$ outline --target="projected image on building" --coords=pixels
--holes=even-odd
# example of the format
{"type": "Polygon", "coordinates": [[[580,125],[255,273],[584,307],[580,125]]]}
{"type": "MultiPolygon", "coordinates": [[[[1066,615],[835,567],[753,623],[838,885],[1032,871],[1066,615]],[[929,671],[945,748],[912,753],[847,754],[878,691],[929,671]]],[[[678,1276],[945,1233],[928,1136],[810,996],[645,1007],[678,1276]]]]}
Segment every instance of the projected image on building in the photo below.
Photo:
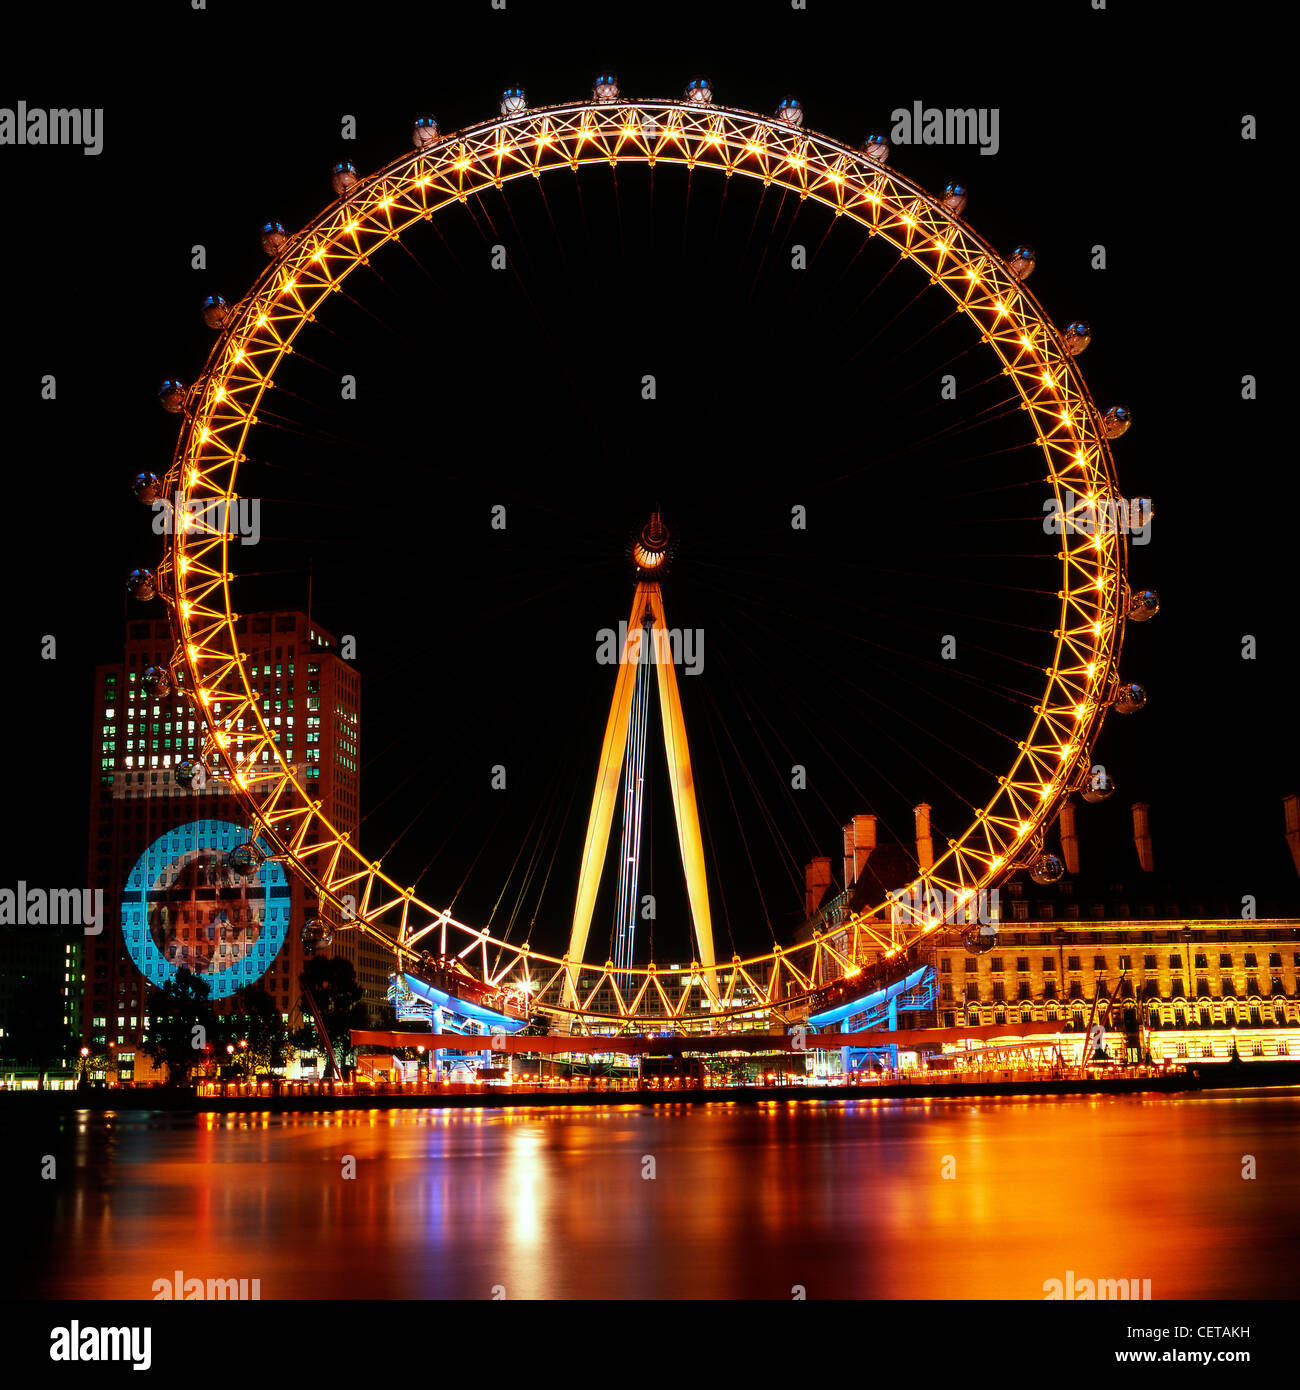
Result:
{"type": "Polygon", "coordinates": [[[249,841],[247,829],[229,821],[206,819],[178,825],[154,840],[129,873],[122,903],[123,934],[128,952],[142,975],[161,987],[183,967],[206,979],[213,999],[228,997],[259,980],[277,956],[287,937],[290,911],[290,886],[282,865],[268,860],[247,876],[237,873],[227,861],[231,850],[249,841]]]}

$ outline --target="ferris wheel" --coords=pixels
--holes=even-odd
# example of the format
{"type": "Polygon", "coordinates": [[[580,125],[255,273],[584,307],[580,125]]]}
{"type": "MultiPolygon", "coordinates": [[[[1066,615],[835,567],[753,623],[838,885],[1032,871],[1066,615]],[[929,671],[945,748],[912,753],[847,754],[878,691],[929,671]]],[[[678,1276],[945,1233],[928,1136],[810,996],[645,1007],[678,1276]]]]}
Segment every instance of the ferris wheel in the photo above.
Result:
{"type": "Polygon", "coordinates": [[[408,970],[432,969],[462,997],[519,1022],[534,1008],[595,1025],[757,1018],[852,972],[864,943],[891,958],[970,920],[969,907],[1019,867],[1046,883],[1061,877],[1065,865],[1044,847],[1045,834],[1068,795],[1105,800],[1115,784],[1093,765],[1093,749],[1105,714],[1140,709],[1146,692],[1119,676],[1125,622],[1149,619],[1159,606],[1153,591],[1129,591],[1125,529],[1069,523],[1122,503],[1110,446],[1131,424],[1126,408],[1097,409],[1078,366],[1092,333],[1082,321],[1057,329],[1027,285],[1036,255],[1027,245],[1000,255],[965,222],[966,189],[950,183],[937,198],[891,167],[889,141],[874,134],[858,149],[807,128],[801,103],[787,97],[771,115],[720,105],[707,79],[692,80],[681,99],[629,99],[611,74],[595,81],[590,100],[536,107],[519,87],[505,90],[494,118],[447,134],[427,115],[413,124],[411,149],[368,177],[344,161],[333,170],[334,201],[296,233],[270,221],[260,231],[268,267],[237,303],[210,297],[202,315],[219,336],[196,382],[166,381],[159,398],[183,423],[166,479],[142,474],[135,487],[142,502],[176,494],[185,515],[156,570],[135,571],[128,584],[137,597],[164,600],[177,646],[171,664],[146,673],[147,688],[183,690],[204,720],[201,767],[219,770],[244,799],[263,845],[317,894],[331,931],[356,931],[386,944],[408,970]],[[350,275],[413,227],[489,191],[588,167],[659,164],[757,182],[820,205],[919,270],[996,356],[1027,420],[1056,506],[1057,618],[1028,728],[1007,731],[1016,749],[992,793],[941,852],[923,859],[906,891],[861,907],[839,931],[815,930],[806,942],[715,962],[704,949],[686,966],[583,961],[582,950],[550,954],[461,920],[399,880],[333,824],[288,762],[253,690],[236,629],[233,516],[238,514],[241,468],[267,396],[305,327],[324,315],[350,275]]]}

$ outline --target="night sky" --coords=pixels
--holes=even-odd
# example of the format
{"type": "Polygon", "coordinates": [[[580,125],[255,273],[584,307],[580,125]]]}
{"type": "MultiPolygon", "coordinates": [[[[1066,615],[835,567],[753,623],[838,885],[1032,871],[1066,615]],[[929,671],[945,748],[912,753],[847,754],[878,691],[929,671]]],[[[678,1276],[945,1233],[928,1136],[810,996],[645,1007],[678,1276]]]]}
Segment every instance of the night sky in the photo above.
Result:
{"type": "MultiPolygon", "coordinates": [[[[243,492],[263,497],[263,542],[237,556],[239,609],[306,605],[334,632],[355,634],[363,683],[363,845],[411,878],[466,919],[563,945],[613,672],[595,663],[596,632],[628,616],[630,533],[658,506],[680,544],[665,591],[670,624],[704,630],[704,671],[680,680],[699,784],[720,955],[785,939],[802,912],[802,864],[816,852],[839,858],[839,827],[853,812],[876,811],[885,837],[909,838],[911,804],[930,800],[938,833],[960,833],[962,805],[983,800],[1027,727],[1060,577],[1034,524],[1045,491],[1024,418],[998,418],[994,360],[914,269],[815,206],[712,173],[619,168],[518,184],[418,231],[353,278],[281,379],[274,423],[254,432],[243,492]],[[958,374],[959,401],[939,402],[940,367],[958,374]],[[341,373],[357,375],[358,401],[339,401],[341,373]],[[959,661],[937,660],[942,635],[957,636],[959,661]],[[794,503],[808,506],[808,532],[789,529],[794,503]],[[808,767],[808,790],[789,791],[793,763],[808,767]],[[490,269],[494,243],[508,247],[510,271],[490,269]],[[794,243],[808,246],[809,270],[789,268],[794,243]],[[491,765],[507,766],[507,792],[490,790],[491,765]],[[495,503],[508,507],[504,534],[487,525],[495,503]]],[[[40,809],[11,845],[10,880],[69,885],[84,878],[92,665],[121,655],[127,571],[160,553],[128,482],[142,468],[165,474],[177,431],[154,397],[164,376],[194,380],[213,341],[197,314],[205,294],[238,298],[264,266],[256,230],[272,216],[296,230],[330,201],[329,168],[346,157],[365,175],[407,149],[412,116],[430,110],[448,131],[492,116],[500,89],[517,81],[535,104],[584,98],[597,71],[613,68],[626,95],[679,96],[688,77],[706,72],[720,102],[766,113],[788,92],[803,100],[809,126],[856,147],[899,106],[999,107],[1001,149],[895,147],[890,164],[935,193],[954,178],[972,190],[965,218],[1000,251],[1029,240],[1040,258],[1030,286],[1057,324],[1087,318],[1095,335],[1081,366],[1098,405],[1128,404],[1136,424],[1114,447],[1123,493],[1156,499],[1152,544],[1132,550],[1132,585],[1159,589],[1164,608],[1153,624],[1129,626],[1121,674],[1148,686],[1150,708],[1129,720],[1109,716],[1096,754],[1121,784],[1115,799],[1079,814],[1082,845],[1134,872],[1127,807],[1149,801],[1159,871],[1229,892],[1300,896],[1282,836],[1281,796],[1296,788],[1293,578],[1285,584],[1296,485],[1270,430],[1280,386],[1263,328],[1274,302],[1245,211],[1273,172],[1267,117],[1224,65],[1191,101],[1160,35],[1138,30],[1127,6],[1098,14],[1076,0],[1055,25],[968,5],[854,19],[856,7],[773,3],[657,11],[481,1],[377,25],[305,11],[259,20],[260,52],[248,48],[248,6],[177,13],[152,29],[167,45],[124,100],[120,71],[78,71],[57,51],[28,53],[24,90],[7,84],[3,101],[105,107],[105,152],[0,149],[15,199],[0,231],[11,275],[6,395],[18,613],[16,678],[7,684],[12,786],[40,809]],[[962,33],[935,52],[924,40],[946,24],[962,33]],[[1239,138],[1243,113],[1260,117],[1261,140],[1239,138]],[[58,376],[58,401],[38,399],[44,372],[58,376]],[[1241,401],[1244,373],[1257,375],[1261,401],[1241,401]],[[58,637],[57,661],[40,660],[42,635],[58,637]],[[208,269],[189,268],[193,244],[207,247],[208,269]]],[[[652,731],[651,820],[658,960],[686,954],[685,907],[666,780],[652,731]]],[[[612,870],[591,931],[594,956],[610,929],[612,870]]],[[[144,18],[113,16],[116,45],[144,18]]]]}

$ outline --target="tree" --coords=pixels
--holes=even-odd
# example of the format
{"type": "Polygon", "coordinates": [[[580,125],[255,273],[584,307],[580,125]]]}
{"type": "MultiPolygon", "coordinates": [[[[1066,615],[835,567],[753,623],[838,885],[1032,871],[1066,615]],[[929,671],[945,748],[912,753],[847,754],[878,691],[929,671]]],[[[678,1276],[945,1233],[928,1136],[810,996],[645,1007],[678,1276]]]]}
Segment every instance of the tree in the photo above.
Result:
{"type": "MultiPolygon", "coordinates": [[[[308,961],[299,981],[303,991],[313,996],[340,1066],[353,1064],[356,1053],[351,1044],[350,1030],[369,1028],[369,1015],[363,1000],[363,992],[356,980],[352,965],[346,959],[315,957],[308,961]]],[[[323,1045],[316,1032],[310,1013],[304,1013],[302,1027],[293,1034],[293,1044],[301,1050],[312,1050],[323,1045]]]]}
{"type": "Polygon", "coordinates": [[[158,1066],[166,1065],[169,1085],[187,1084],[191,1070],[200,1062],[204,1047],[217,1031],[216,1021],[208,1002],[210,988],[207,982],[184,967],[180,967],[162,988],[154,994],[150,1002],[150,1028],[139,1049],[158,1066]]]}
{"type": "Polygon", "coordinates": [[[259,985],[244,991],[240,999],[240,1012],[232,1016],[231,1021],[238,1033],[238,1038],[234,1040],[238,1050],[240,1040],[247,1042],[247,1049],[241,1049],[244,1058],[253,1070],[260,1072],[276,1071],[284,1065],[288,1036],[284,1021],[273,999],[265,989],[259,985]]]}

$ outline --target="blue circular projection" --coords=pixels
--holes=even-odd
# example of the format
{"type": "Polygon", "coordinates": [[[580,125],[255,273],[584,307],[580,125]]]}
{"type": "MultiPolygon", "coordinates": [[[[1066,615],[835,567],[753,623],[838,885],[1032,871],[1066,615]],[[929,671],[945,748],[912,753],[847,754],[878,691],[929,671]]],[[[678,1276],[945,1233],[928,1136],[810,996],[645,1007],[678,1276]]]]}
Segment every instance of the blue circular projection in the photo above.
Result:
{"type": "Polygon", "coordinates": [[[212,1000],[228,997],[260,980],[283,946],[289,930],[291,889],[281,864],[265,859],[255,876],[243,878],[228,867],[228,852],[249,839],[247,829],[229,821],[206,819],[177,825],[151,842],[127,878],[122,905],[123,939],[134,964],[149,981],[161,988],[184,966],[207,981],[212,1000]]]}

